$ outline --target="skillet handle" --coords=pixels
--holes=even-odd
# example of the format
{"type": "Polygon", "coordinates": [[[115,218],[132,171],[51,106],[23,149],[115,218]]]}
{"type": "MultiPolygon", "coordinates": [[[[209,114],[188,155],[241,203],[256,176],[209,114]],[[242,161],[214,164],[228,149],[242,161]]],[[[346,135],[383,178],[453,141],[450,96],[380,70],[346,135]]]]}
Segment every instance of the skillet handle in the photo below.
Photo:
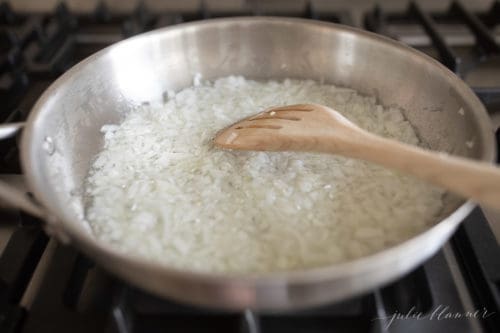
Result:
{"type": "MultiPolygon", "coordinates": [[[[34,216],[42,219],[46,218],[46,214],[41,207],[41,206],[36,203],[25,193],[1,180],[0,182],[0,200],[7,204],[9,207],[18,208],[34,216]]],[[[0,140],[10,138],[20,131],[25,125],[23,122],[15,122],[17,123],[1,124],[0,127],[0,140]]]]}

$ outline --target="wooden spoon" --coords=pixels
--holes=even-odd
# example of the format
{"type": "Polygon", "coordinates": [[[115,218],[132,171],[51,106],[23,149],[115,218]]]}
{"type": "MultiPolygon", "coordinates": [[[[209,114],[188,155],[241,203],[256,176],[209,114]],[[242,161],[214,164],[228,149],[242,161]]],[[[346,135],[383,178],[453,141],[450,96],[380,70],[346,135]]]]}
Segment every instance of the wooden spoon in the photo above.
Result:
{"type": "Polygon", "coordinates": [[[494,208],[500,208],[500,169],[483,162],[478,162],[442,153],[434,152],[378,136],[363,130],[332,109],[322,105],[312,104],[299,104],[270,109],[234,124],[218,133],[215,139],[215,144],[222,148],[245,150],[280,151],[303,151],[331,153],[368,161],[401,171],[452,191],[494,208]]]}

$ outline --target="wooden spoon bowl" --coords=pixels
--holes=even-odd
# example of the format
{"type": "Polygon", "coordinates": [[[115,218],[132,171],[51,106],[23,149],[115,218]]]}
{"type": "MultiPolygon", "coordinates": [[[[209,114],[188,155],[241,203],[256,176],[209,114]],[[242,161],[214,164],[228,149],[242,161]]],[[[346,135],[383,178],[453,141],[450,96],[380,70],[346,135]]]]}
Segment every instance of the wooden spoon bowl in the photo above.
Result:
{"type": "Polygon", "coordinates": [[[500,169],[486,163],[449,155],[445,153],[431,151],[378,136],[361,129],[336,111],[323,105],[313,104],[298,104],[272,108],[236,123],[219,132],[214,141],[216,146],[227,149],[273,151],[306,151],[338,154],[347,157],[365,160],[404,172],[496,209],[500,206],[500,169]]]}

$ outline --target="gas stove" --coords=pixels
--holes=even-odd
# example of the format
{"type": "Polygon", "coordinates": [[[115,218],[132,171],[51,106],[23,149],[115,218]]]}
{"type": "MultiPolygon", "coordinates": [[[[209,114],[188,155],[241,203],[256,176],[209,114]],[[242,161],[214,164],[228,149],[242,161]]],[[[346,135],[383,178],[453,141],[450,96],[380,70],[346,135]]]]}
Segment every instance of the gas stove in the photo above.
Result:
{"type": "MultiPolygon", "coordinates": [[[[291,313],[224,312],[194,307],[150,295],[114,277],[73,248],[58,243],[43,232],[40,221],[25,214],[5,209],[0,210],[0,332],[104,332],[115,333],[150,332],[333,332],[500,332],[500,248],[495,237],[500,221],[495,213],[476,208],[442,250],[424,264],[398,281],[355,298],[338,303],[291,313]]],[[[19,5],[0,3],[0,122],[24,121],[37,97],[64,71],[91,54],[115,42],[142,32],[183,22],[219,17],[250,15],[276,15],[300,17],[350,25],[380,33],[408,44],[434,57],[465,80],[485,104],[497,126],[500,122],[492,113],[500,110],[500,2],[490,3],[489,7],[471,11],[458,2],[434,11],[414,1],[405,8],[377,6],[329,8],[315,2],[297,2],[288,9],[283,1],[265,7],[265,2],[249,1],[237,6],[216,7],[211,3],[188,2],[191,8],[162,8],[140,4],[124,8],[97,2],[86,2],[84,11],[71,0],[71,6],[63,3],[50,10],[32,8],[25,12],[19,5]]],[[[19,164],[17,139],[0,141],[0,179],[23,186],[19,164]]]]}

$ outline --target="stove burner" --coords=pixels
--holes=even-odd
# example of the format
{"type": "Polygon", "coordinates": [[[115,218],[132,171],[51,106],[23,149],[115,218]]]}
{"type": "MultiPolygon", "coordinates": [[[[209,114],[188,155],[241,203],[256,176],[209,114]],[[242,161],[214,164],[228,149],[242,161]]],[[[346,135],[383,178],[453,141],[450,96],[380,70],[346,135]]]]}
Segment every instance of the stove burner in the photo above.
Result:
{"type": "MultiPolygon", "coordinates": [[[[193,332],[348,332],[445,332],[497,332],[500,327],[500,267],[497,263],[500,250],[481,211],[477,208],[466,220],[451,241],[445,248],[413,272],[385,287],[343,302],[323,307],[290,313],[260,314],[251,312],[233,313],[203,309],[161,299],[141,291],[109,275],[74,249],[59,244],[45,235],[40,226],[42,222],[23,214],[0,212],[4,224],[14,230],[0,256],[0,332],[66,332],[70,331],[119,333],[172,331],[193,332]],[[480,314],[460,319],[448,319],[447,315],[474,313],[477,309],[480,314]]],[[[142,32],[183,22],[219,17],[249,15],[285,15],[355,25],[350,11],[325,12],[317,10],[310,1],[301,13],[275,13],[256,7],[243,8],[236,12],[213,12],[202,3],[197,10],[189,12],[156,12],[141,3],[130,13],[115,13],[101,1],[93,12],[85,14],[74,13],[63,3],[50,13],[22,13],[13,11],[5,1],[0,6],[0,121],[7,122],[24,120],[38,97],[58,76],[82,59],[115,42],[142,32]]],[[[406,11],[393,13],[378,6],[364,14],[365,28],[401,40],[433,56],[467,81],[490,110],[500,109],[500,54],[499,45],[500,3],[496,2],[488,11],[473,14],[458,2],[453,2],[447,11],[429,14],[415,2],[411,2],[406,11]],[[478,69],[483,67],[498,71],[486,85],[478,69]]],[[[16,139],[0,141],[0,174],[20,174],[16,139]]]]}

